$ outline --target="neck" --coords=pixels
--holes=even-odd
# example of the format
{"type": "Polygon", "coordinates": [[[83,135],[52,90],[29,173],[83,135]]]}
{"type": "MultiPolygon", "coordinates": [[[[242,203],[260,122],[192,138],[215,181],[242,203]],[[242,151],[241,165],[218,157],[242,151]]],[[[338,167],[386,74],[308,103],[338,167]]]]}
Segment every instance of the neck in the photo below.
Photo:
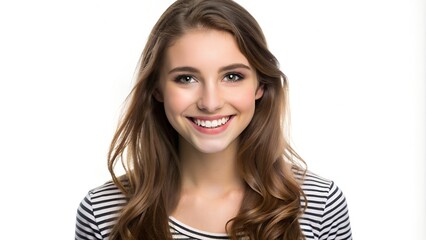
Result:
{"type": "Polygon", "coordinates": [[[223,151],[215,153],[204,153],[194,149],[192,145],[181,139],[180,144],[180,151],[179,155],[181,160],[182,168],[182,188],[189,190],[201,190],[219,194],[228,192],[230,191],[242,189],[243,185],[243,182],[238,172],[236,164],[237,146],[236,142],[231,144],[223,151]]]}

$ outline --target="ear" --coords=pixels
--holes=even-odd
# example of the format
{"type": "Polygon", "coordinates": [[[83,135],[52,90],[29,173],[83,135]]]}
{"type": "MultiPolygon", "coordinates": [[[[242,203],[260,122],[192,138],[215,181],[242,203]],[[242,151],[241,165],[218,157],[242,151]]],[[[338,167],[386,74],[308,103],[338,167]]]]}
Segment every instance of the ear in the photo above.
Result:
{"type": "Polygon", "coordinates": [[[255,100],[256,100],[260,99],[263,95],[264,91],[264,85],[262,84],[260,84],[256,90],[255,96],[255,100]]]}
{"type": "Polygon", "coordinates": [[[161,91],[157,88],[157,90],[156,88],[153,94],[154,98],[159,102],[163,102],[164,101],[163,99],[163,95],[161,91]]]}

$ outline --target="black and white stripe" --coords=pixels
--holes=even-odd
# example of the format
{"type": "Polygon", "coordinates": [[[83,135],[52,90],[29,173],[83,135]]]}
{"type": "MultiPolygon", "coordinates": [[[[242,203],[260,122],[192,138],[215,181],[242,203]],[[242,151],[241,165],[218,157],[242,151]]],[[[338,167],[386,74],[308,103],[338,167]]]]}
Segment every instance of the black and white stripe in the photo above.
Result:
{"type": "MultiPolygon", "coordinates": [[[[352,239],[348,210],[345,197],[340,189],[331,181],[322,178],[312,173],[308,172],[305,177],[302,187],[307,199],[307,208],[299,222],[303,233],[307,240],[348,240],[352,239]]],[[[126,198],[114,184],[110,182],[90,191],[80,204],[77,213],[75,236],[75,240],[96,240],[100,239],[107,240],[110,232],[118,216],[119,211],[126,203],[126,198]]],[[[209,233],[192,228],[182,223],[171,217],[169,221],[170,230],[174,239],[188,240],[193,239],[207,240],[228,239],[226,235],[209,233]]],[[[300,203],[304,205],[305,201],[300,203]]]]}
{"type": "MultiPolygon", "coordinates": [[[[345,197],[340,189],[331,181],[327,180],[308,172],[305,177],[302,187],[307,199],[307,208],[304,213],[299,222],[306,239],[324,240],[329,239],[341,240],[352,239],[348,210],[345,197]]],[[[302,206],[306,202],[302,200],[302,206]]]]}
{"type": "Polygon", "coordinates": [[[224,240],[229,239],[227,235],[225,234],[216,234],[203,231],[195,229],[180,222],[172,217],[170,217],[169,220],[169,224],[173,239],[190,240],[194,239],[207,240],[216,240],[220,239],[224,240]]]}
{"type": "Polygon", "coordinates": [[[117,187],[111,181],[89,192],[80,204],[77,213],[76,224],[75,239],[108,239],[109,234],[118,216],[120,209],[125,205],[127,201],[125,197],[117,187]]]}

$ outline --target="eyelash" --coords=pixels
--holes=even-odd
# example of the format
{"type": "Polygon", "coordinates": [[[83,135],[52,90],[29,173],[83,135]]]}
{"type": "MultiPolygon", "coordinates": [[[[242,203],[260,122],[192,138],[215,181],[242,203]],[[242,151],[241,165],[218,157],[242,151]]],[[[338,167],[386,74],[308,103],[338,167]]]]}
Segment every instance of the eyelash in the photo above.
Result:
{"type": "Polygon", "coordinates": [[[244,79],[244,76],[242,74],[238,73],[227,73],[224,78],[228,78],[230,80],[227,81],[232,82],[236,82],[240,81],[244,79]],[[234,79],[235,77],[238,78],[237,80],[233,79],[231,79],[228,77],[233,76],[234,79]]]}
{"type": "MultiPolygon", "coordinates": [[[[194,76],[188,75],[179,75],[175,77],[175,82],[183,84],[189,84],[193,82],[191,81],[196,81],[194,76]]],[[[244,77],[242,74],[238,73],[227,73],[224,77],[223,79],[229,79],[224,81],[228,82],[236,82],[240,81],[244,79],[244,77]],[[232,78],[234,79],[231,79],[232,78]],[[235,79],[236,78],[238,79],[235,79]]]]}
{"type": "Polygon", "coordinates": [[[176,75],[175,82],[183,84],[190,84],[193,79],[195,82],[195,78],[193,76],[189,75],[178,75],[177,77],[176,75]],[[190,81],[187,81],[188,80],[190,81]]]}

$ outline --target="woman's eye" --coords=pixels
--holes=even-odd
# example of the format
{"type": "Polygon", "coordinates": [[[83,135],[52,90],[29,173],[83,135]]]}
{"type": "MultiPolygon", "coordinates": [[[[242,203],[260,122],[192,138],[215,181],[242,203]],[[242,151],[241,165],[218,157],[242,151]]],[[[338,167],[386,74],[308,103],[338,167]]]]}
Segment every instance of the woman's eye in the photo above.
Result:
{"type": "Polygon", "coordinates": [[[243,76],[239,74],[235,73],[229,73],[231,74],[227,74],[225,77],[225,81],[232,82],[234,82],[239,81],[243,79],[243,76]]]}
{"type": "Polygon", "coordinates": [[[187,75],[180,75],[176,77],[175,81],[179,83],[186,84],[192,83],[196,82],[196,81],[193,76],[187,75]]]}

